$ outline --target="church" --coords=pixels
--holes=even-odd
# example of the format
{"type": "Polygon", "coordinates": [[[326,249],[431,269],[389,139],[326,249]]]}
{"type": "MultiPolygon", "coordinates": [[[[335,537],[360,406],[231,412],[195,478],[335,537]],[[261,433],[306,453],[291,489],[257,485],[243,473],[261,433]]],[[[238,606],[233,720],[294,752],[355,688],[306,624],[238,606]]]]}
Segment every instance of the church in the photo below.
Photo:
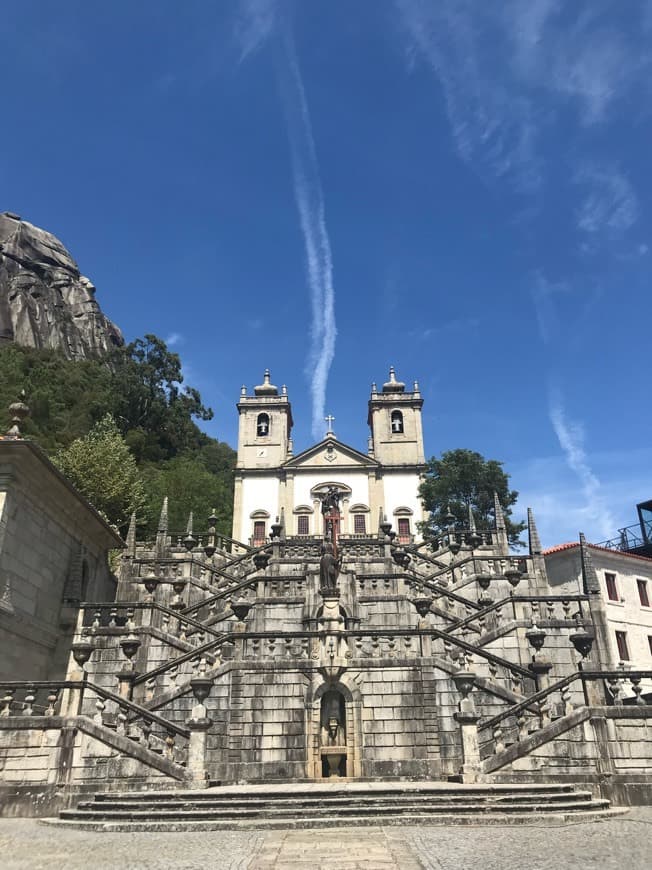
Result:
{"type": "Polygon", "coordinates": [[[369,440],[366,454],[338,441],[332,429],[333,417],[326,418],[328,429],[323,440],[294,456],[292,436],[293,417],[289,395],[285,385],[279,390],[271,382],[269,369],[265,371],[263,382],[249,396],[244,386],[238,404],[239,428],[234,500],[233,538],[258,546],[264,543],[274,522],[281,523],[287,535],[323,537],[325,530],[320,505],[324,494],[334,486],[341,495],[341,510],[336,535],[365,537],[377,527],[379,517],[391,521],[402,543],[413,543],[424,514],[417,492],[425,464],[421,413],[423,401],[416,381],[411,392],[397,380],[393,366],[380,392],[373,383],[368,405],[369,440]]]}
{"type": "MultiPolygon", "coordinates": [[[[329,418],[325,439],[295,456],[292,441],[292,412],[287,389],[274,386],[268,371],[251,396],[244,387],[237,403],[239,430],[232,536],[219,533],[216,516],[190,519],[185,536],[172,533],[165,498],[155,534],[138,535],[137,516],[132,516],[114,588],[88,572],[116,540],[48,463],[34,461],[20,431],[20,402],[14,426],[0,442],[3,480],[13,482],[26,453],[35,472],[5,497],[4,540],[12,539],[11,566],[25,561],[39,535],[39,492],[61,492],[70,504],[70,532],[90,536],[81,551],[75,538],[75,582],[59,578],[65,601],[58,618],[67,645],[48,669],[41,659],[27,659],[19,678],[0,680],[0,813],[39,816],[105,831],[114,825],[136,830],[169,824],[228,828],[232,826],[375,824],[381,814],[387,823],[429,824],[471,817],[523,819],[534,811],[556,818],[602,818],[609,806],[652,803],[651,705],[643,690],[652,670],[617,667],[602,587],[583,535],[577,549],[581,565],[579,589],[560,575],[551,586],[534,515],[528,508],[526,550],[512,552],[499,499],[487,527],[477,527],[472,511],[462,524],[452,514],[434,541],[420,539],[419,482],[426,468],[421,421],[423,402],[417,383],[409,391],[392,370],[380,389],[373,385],[368,404],[369,442],[365,453],[338,441],[329,418]],[[27,539],[19,538],[21,503],[33,510],[27,539]]],[[[20,583],[16,581],[14,605],[2,615],[20,632],[20,583]]],[[[58,609],[51,600],[47,610],[54,632],[58,609]]]]}

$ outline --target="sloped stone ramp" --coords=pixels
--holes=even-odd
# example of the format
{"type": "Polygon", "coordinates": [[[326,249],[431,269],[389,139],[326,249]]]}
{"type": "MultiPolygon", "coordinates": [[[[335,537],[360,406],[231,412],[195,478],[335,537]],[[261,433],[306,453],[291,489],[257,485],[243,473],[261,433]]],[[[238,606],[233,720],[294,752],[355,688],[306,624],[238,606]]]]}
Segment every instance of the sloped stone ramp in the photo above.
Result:
{"type": "Polygon", "coordinates": [[[570,785],[474,785],[428,782],[341,782],[335,783],[256,785],[219,787],[198,791],[163,791],[95,794],[94,799],[80,802],[76,808],[61,811],[58,819],[44,819],[44,823],[70,826],[101,831],[170,831],[236,829],[304,828],[370,825],[414,825],[505,823],[537,823],[543,818],[556,821],[601,819],[624,811],[610,809],[608,800],[594,798],[591,792],[577,789],[570,785]]]}

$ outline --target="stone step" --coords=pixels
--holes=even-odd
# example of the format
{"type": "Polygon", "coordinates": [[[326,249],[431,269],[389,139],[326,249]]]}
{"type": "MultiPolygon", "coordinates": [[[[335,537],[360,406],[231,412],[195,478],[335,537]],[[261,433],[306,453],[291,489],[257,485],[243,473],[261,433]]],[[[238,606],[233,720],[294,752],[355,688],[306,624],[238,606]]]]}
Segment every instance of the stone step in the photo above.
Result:
{"type": "Polygon", "coordinates": [[[312,827],[327,824],[345,825],[419,823],[440,824],[442,819],[454,820],[521,819],[583,817],[609,812],[609,801],[593,798],[591,793],[568,784],[536,785],[513,784],[477,785],[438,783],[362,783],[358,781],[339,784],[278,784],[267,786],[229,786],[204,790],[125,793],[98,793],[93,799],[80,802],[76,808],[62,811],[58,820],[47,820],[52,823],[92,826],[99,830],[178,830],[185,826],[205,825],[207,830],[223,827],[312,827]]]}
{"type": "MultiPolygon", "coordinates": [[[[237,820],[233,819],[213,819],[202,821],[185,819],[179,820],[120,821],[48,819],[40,819],[42,824],[102,832],[158,832],[162,833],[227,830],[299,829],[373,826],[378,825],[377,817],[371,814],[345,817],[326,815],[318,815],[295,818],[287,817],[237,820]]],[[[594,809],[537,813],[478,813],[460,814],[456,811],[438,814],[417,813],[398,813],[381,817],[384,826],[412,825],[438,826],[455,825],[491,826],[545,824],[551,827],[575,821],[601,821],[626,814],[626,809],[594,809]]]]}
{"type": "MultiPolygon", "coordinates": [[[[255,797],[226,797],[207,798],[200,800],[193,798],[150,802],[151,811],[156,812],[160,806],[167,810],[206,810],[210,808],[219,812],[241,809],[246,810],[266,811],[289,807],[295,811],[313,807],[324,808],[333,808],[354,806],[360,808],[367,807],[372,808],[389,806],[393,808],[425,801],[430,806],[468,804],[471,796],[462,794],[450,795],[435,794],[419,795],[406,794],[379,796],[366,794],[357,796],[324,795],[320,797],[307,797],[289,796],[272,800],[255,797]]],[[[580,791],[572,793],[488,795],[476,798],[474,804],[491,807],[498,806],[561,803],[570,801],[574,803],[591,802],[592,794],[588,791],[580,791]]],[[[142,798],[138,800],[113,800],[106,796],[100,801],[85,801],[78,804],[77,810],[91,810],[97,812],[132,811],[142,808],[148,802],[142,798]]]]}
{"type": "MultiPolygon", "coordinates": [[[[124,810],[114,809],[87,809],[63,810],[60,814],[61,819],[96,820],[117,820],[138,821],[234,819],[267,819],[271,817],[285,817],[294,819],[320,811],[321,807],[297,807],[287,805],[283,807],[268,806],[261,808],[208,808],[196,809],[189,807],[170,809],[135,808],[124,810]]],[[[494,814],[513,813],[544,813],[552,808],[550,804],[541,802],[529,804],[523,803],[502,806],[495,804],[433,804],[424,806],[422,802],[405,803],[399,807],[390,805],[360,806],[356,801],[352,806],[328,807],[329,814],[340,818],[353,815],[362,816],[369,814],[376,816],[396,815],[398,811],[408,814],[434,815],[443,813],[474,814],[480,815],[486,812],[494,814]]],[[[568,801],[554,804],[554,811],[559,812],[606,809],[610,804],[604,800],[568,801]]]]}

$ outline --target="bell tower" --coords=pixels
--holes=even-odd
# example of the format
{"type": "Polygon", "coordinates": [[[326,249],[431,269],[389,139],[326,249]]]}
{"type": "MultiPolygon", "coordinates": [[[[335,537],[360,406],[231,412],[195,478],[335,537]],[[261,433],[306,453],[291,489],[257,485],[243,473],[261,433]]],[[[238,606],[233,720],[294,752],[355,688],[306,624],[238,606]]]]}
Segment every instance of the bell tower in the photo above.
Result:
{"type": "Polygon", "coordinates": [[[266,368],[262,384],[255,387],[253,396],[248,396],[246,386],[242,387],[240,400],[237,405],[239,416],[239,428],[237,458],[237,469],[265,469],[276,468],[286,461],[292,454],[291,430],[293,423],[291,409],[286,387],[282,386],[280,395],[276,386],[271,383],[270,371],[266,368]]]}
{"type": "Polygon", "coordinates": [[[378,392],[375,382],[372,386],[368,409],[368,423],[371,429],[370,446],[370,454],[384,466],[424,466],[425,461],[422,426],[422,411],[423,401],[416,380],[412,391],[406,391],[405,384],[396,379],[393,365],[389,372],[389,379],[378,392]]]}

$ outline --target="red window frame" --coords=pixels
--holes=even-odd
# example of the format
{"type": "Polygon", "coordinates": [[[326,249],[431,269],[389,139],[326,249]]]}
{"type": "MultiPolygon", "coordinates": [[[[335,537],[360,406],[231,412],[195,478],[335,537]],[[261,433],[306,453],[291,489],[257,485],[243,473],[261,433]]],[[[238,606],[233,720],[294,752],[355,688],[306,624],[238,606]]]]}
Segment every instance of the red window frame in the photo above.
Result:
{"type": "Polygon", "coordinates": [[[615,633],[619,656],[621,661],[629,661],[630,659],[627,638],[627,633],[623,631],[616,631],[615,633]]]}
{"type": "Polygon", "coordinates": [[[607,592],[608,599],[612,601],[619,601],[619,598],[616,581],[616,574],[609,572],[605,572],[605,580],[607,592]]]}
{"type": "Polygon", "coordinates": [[[266,524],[264,520],[254,520],[253,541],[253,546],[260,546],[265,543],[266,537],[266,524]]]}
{"type": "Polygon", "coordinates": [[[398,539],[399,543],[410,543],[411,538],[410,527],[410,521],[408,517],[399,517],[397,521],[398,539]]]}
{"type": "Polygon", "coordinates": [[[310,519],[308,515],[299,515],[297,518],[297,534],[301,536],[305,536],[309,535],[310,531],[309,525],[309,519],[310,519]]]}
{"type": "Polygon", "coordinates": [[[363,535],[367,533],[366,522],[366,518],[365,514],[360,513],[356,513],[354,516],[354,533],[357,534],[363,534],[363,535]]]}

